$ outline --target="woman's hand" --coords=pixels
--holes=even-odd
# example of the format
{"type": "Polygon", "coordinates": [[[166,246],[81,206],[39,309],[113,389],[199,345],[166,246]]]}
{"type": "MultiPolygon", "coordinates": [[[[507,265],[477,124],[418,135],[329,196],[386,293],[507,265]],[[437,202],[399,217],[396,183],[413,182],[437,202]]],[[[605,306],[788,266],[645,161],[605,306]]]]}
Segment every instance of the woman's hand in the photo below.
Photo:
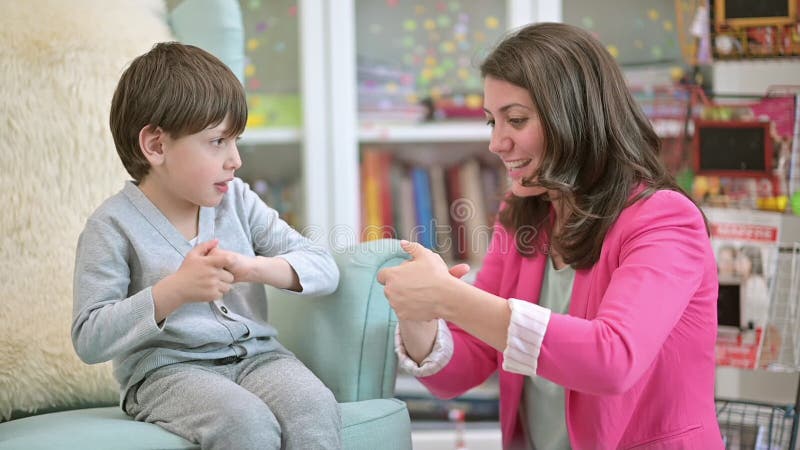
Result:
{"type": "Polygon", "coordinates": [[[444,303],[448,296],[450,287],[469,271],[469,266],[465,264],[459,264],[449,269],[441,257],[419,244],[401,240],[401,248],[411,255],[411,259],[395,267],[387,268],[380,271],[377,278],[378,282],[384,285],[384,292],[390,304],[400,320],[425,321],[433,320],[441,317],[446,319],[444,303]]]}

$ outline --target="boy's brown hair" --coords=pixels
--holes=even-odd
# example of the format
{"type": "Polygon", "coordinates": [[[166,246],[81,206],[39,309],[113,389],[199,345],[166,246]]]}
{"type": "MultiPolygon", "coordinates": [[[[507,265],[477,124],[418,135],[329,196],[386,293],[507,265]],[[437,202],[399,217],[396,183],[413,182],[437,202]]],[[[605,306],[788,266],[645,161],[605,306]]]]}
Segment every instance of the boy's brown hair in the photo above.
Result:
{"type": "Polygon", "coordinates": [[[127,171],[136,181],[140,181],[148,174],[150,166],[139,146],[139,133],[146,126],[159,127],[174,138],[196,133],[208,127],[221,123],[226,117],[230,118],[231,127],[227,132],[228,137],[237,136],[243,132],[247,119],[247,107],[245,94],[241,83],[228,67],[216,57],[197,47],[174,42],[157,43],[149,52],[134,59],[121,77],[112,100],[110,116],[110,126],[117,151],[127,171]]]}

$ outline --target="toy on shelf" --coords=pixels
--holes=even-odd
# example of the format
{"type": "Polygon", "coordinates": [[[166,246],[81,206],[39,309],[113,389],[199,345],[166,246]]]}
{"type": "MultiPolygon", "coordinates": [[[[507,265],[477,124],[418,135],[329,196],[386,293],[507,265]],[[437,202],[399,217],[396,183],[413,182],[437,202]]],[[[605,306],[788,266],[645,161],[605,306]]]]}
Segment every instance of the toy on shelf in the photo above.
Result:
{"type": "Polygon", "coordinates": [[[800,23],[797,16],[797,0],[773,0],[757,2],[751,2],[724,0],[715,0],[713,11],[714,19],[713,26],[714,57],[720,59],[792,57],[800,55],[800,23]]]}
{"type": "Polygon", "coordinates": [[[467,450],[465,438],[465,419],[466,415],[463,409],[454,408],[449,411],[448,416],[449,420],[455,423],[455,443],[454,450],[467,450]]]}
{"type": "MultiPolygon", "coordinates": [[[[692,151],[692,168],[695,174],[691,189],[695,200],[704,205],[756,209],[783,212],[790,206],[790,200],[800,186],[800,151],[797,147],[797,137],[800,127],[797,104],[800,86],[777,86],[770,88],[764,97],[741,96],[734,99],[737,103],[726,103],[725,98],[717,97],[713,103],[701,94],[701,112],[693,124],[692,151]]],[[[797,212],[800,205],[794,205],[791,210],[797,212]]]]}

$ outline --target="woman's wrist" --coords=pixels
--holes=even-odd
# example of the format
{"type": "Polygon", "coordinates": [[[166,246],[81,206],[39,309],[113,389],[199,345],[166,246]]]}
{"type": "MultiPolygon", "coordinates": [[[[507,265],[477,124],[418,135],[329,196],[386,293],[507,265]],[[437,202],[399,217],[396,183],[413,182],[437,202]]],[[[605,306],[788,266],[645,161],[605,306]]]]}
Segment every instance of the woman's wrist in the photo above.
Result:
{"type": "Polygon", "coordinates": [[[459,307],[459,302],[472,286],[465,282],[457,278],[450,276],[445,279],[442,283],[442,295],[439,296],[440,300],[437,305],[437,316],[449,322],[456,322],[458,312],[463,309],[459,307]]]}
{"type": "Polygon", "coordinates": [[[415,362],[419,365],[431,352],[435,343],[438,326],[438,320],[422,321],[398,320],[398,328],[406,354],[415,362]]]}

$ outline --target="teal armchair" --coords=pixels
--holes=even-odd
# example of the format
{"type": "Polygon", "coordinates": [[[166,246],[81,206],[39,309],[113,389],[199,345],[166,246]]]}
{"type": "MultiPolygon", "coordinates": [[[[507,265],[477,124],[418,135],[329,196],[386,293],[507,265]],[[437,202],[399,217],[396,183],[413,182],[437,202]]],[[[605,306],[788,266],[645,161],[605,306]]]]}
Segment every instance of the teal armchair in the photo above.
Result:
{"type": "MultiPolygon", "coordinates": [[[[360,244],[334,254],[342,276],[336,293],[323,297],[303,297],[275,290],[268,290],[270,322],[279,329],[279,340],[292,351],[332,390],[341,405],[343,424],[343,448],[347,450],[411,450],[410,421],[406,404],[393,397],[396,365],[393,342],[396,319],[384,296],[382,286],[376,282],[376,274],[382,268],[399,264],[406,256],[395,240],[381,240],[360,244]]],[[[152,424],[137,422],[127,417],[117,404],[99,407],[49,412],[0,423],[0,450],[77,449],[83,450],[104,449],[196,449],[200,447],[152,424]]]]}

